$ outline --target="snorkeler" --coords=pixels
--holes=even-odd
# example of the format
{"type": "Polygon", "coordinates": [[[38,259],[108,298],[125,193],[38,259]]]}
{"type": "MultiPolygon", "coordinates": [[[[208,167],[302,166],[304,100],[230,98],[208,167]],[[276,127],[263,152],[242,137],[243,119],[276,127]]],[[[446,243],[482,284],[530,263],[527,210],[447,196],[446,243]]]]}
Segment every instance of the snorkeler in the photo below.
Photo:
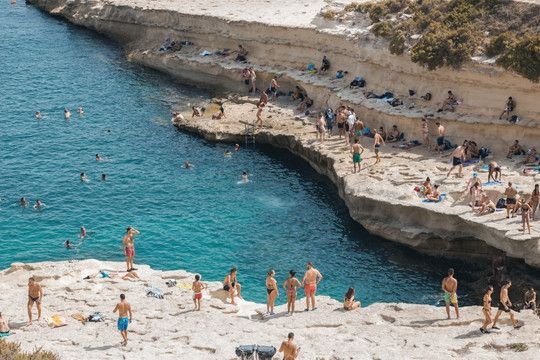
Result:
{"type": "Polygon", "coordinates": [[[71,113],[69,109],[65,108],[64,111],[64,117],[66,120],[70,119],[71,115],[71,113]]]}

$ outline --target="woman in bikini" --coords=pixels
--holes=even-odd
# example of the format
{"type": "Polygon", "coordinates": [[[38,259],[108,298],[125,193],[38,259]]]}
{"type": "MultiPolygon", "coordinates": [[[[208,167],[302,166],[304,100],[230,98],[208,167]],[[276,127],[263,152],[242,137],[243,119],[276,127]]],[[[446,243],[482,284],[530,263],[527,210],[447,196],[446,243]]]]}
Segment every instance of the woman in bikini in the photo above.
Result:
{"type": "Polygon", "coordinates": [[[529,204],[525,202],[525,198],[521,198],[520,203],[520,205],[522,217],[523,232],[525,232],[525,229],[526,225],[528,229],[528,233],[531,234],[530,219],[529,221],[532,208],[529,204]]]}
{"type": "Polygon", "coordinates": [[[479,329],[483,333],[490,333],[487,329],[488,326],[492,323],[491,304],[491,296],[493,292],[493,286],[489,285],[486,291],[486,292],[483,297],[483,306],[482,310],[484,317],[484,321],[483,326],[479,329]]]}
{"type": "Polygon", "coordinates": [[[348,311],[358,308],[360,308],[361,304],[359,301],[355,301],[355,292],[354,288],[350,287],[346,293],[344,299],[344,309],[348,311]]]}
{"type": "Polygon", "coordinates": [[[274,315],[274,307],[275,301],[277,297],[279,294],[277,284],[277,282],[274,277],[275,277],[275,272],[274,270],[270,270],[267,274],[266,280],[267,300],[267,314],[272,315],[274,315]]]}
{"type": "Polygon", "coordinates": [[[284,282],[283,286],[286,291],[287,297],[287,313],[289,316],[294,314],[296,297],[297,295],[297,288],[301,287],[301,283],[295,276],[296,272],[290,269],[288,279],[284,282]]]}
{"type": "Polygon", "coordinates": [[[235,301],[234,300],[235,296],[236,296],[241,299],[241,286],[237,281],[237,270],[234,266],[225,278],[223,282],[223,290],[228,291],[230,295],[231,303],[232,305],[236,305],[235,301]]]}
{"type": "Polygon", "coordinates": [[[535,220],[535,214],[537,210],[540,203],[540,193],[539,184],[535,184],[535,186],[532,192],[530,201],[530,205],[532,209],[531,220],[535,220]]]}

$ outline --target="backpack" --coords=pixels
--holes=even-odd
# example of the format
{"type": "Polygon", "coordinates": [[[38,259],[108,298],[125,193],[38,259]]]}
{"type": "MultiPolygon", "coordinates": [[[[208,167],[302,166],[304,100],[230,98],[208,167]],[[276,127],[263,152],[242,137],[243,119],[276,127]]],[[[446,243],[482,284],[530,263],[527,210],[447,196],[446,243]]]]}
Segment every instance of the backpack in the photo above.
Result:
{"type": "Polygon", "coordinates": [[[432,94],[428,92],[429,93],[424,94],[426,95],[421,96],[421,98],[427,101],[430,101],[432,97],[432,94]]]}
{"type": "Polygon", "coordinates": [[[479,150],[479,156],[482,160],[486,158],[490,153],[490,149],[486,147],[481,147],[479,150]]]}
{"type": "Polygon", "coordinates": [[[360,76],[356,77],[355,77],[353,81],[350,84],[351,87],[365,87],[366,83],[364,78],[360,76]]]}
{"type": "Polygon", "coordinates": [[[496,204],[496,208],[500,209],[505,208],[506,208],[506,200],[504,198],[500,198],[497,202],[496,204]]]}
{"type": "Polygon", "coordinates": [[[96,312],[88,316],[88,321],[91,322],[101,322],[105,319],[103,319],[103,315],[99,312],[96,312]]]}
{"type": "Polygon", "coordinates": [[[510,124],[511,123],[517,124],[520,120],[520,118],[516,115],[512,115],[510,119],[509,120],[510,124]]]}

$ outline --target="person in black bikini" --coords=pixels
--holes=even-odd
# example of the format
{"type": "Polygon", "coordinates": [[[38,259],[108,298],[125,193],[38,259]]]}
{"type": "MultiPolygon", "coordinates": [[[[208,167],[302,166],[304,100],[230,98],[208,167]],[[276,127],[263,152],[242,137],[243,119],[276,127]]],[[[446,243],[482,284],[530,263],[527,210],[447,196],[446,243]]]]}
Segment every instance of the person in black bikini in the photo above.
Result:
{"type": "Polygon", "coordinates": [[[234,266],[225,278],[223,282],[223,290],[228,291],[230,295],[231,303],[232,305],[236,305],[234,298],[236,296],[242,299],[241,294],[241,286],[237,281],[237,270],[234,266]]]}
{"type": "Polygon", "coordinates": [[[493,286],[489,285],[486,291],[486,292],[483,297],[483,306],[482,311],[485,319],[483,325],[479,330],[483,333],[489,333],[488,329],[487,328],[493,321],[491,311],[491,296],[493,292],[493,286]]]}
{"type": "Polygon", "coordinates": [[[33,323],[32,322],[32,308],[35,302],[38,312],[38,320],[42,319],[41,318],[41,314],[42,310],[41,304],[43,295],[43,291],[41,285],[37,283],[33,277],[30,276],[28,286],[28,302],[27,306],[28,310],[29,324],[33,323]]]}
{"type": "Polygon", "coordinates": [[[522,230],[524,233],[527,225],[528,231],[528,233],[531,234],[531,228],[529,218],[530,218],[530,214],[532,210],[531,206],[524,200],[526,199],[521,197],[519,206],[521,210],[522,218],[522,224],[523,228],[522,230]]]}
{"type": "Polygon", "coordinates": [[[272,315],[274,315],[274,306],[276,298],[279,296],[279,290],[278,292],[277,282],[274,277],[275,276],[275,272],[274,270],[270,270],[267,274],[266,282],[267,296],[267,314],[272,315]]]}

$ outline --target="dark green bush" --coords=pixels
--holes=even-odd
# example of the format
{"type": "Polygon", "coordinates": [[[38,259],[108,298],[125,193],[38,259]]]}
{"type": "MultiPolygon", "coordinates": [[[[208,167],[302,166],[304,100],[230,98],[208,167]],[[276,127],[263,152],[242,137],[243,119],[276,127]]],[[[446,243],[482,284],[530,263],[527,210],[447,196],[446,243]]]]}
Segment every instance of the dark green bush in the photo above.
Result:
{"type": "Polygon", "coordinates": [[[377,23],[373,25],[372,31],[375,35],[386,38],[390,37],[392,33],[393,29],[391,23],[388,21],[383,21],[377,23]]]}
{"type": "Polygon", "coordinates": [[[497,63],[507,69],[515,72],[529,79],[534,82],[539,82],[540,78],[540,34],[536,33],[537,34],[527,34],[514,43],[506,52],[497,59],[497,63]]]}
{"type": "Polygon", "coordinates": [[[420,64],[432,70],[445,66],[449,66],[455,68],[459,68],[472,56],[477,45],[478,37],[477,31],[472,26],[466,26],[461,28],[453,29],[438,25],[422,37],[418,43],[411,49],[411,57],[412,61],[420,64]]]}
{"type": "Polygon", "coordinates": [[[404,32],[400,31],[396,31],[392,36],[390,42],[389,49],[392,54],[399,55],[403,54],[406,48],[405,42],[406,40],[406,36],[404,32]]]}
{"type": "Polygon", "coordinates": [[[516,40],[514,34],[510,32],[505,32],[495,37],[497,38],[492,39],[486,48],[485,53],[487,56],[492,57],[502,54],[508,50],[513,44],[516,40]]]}

